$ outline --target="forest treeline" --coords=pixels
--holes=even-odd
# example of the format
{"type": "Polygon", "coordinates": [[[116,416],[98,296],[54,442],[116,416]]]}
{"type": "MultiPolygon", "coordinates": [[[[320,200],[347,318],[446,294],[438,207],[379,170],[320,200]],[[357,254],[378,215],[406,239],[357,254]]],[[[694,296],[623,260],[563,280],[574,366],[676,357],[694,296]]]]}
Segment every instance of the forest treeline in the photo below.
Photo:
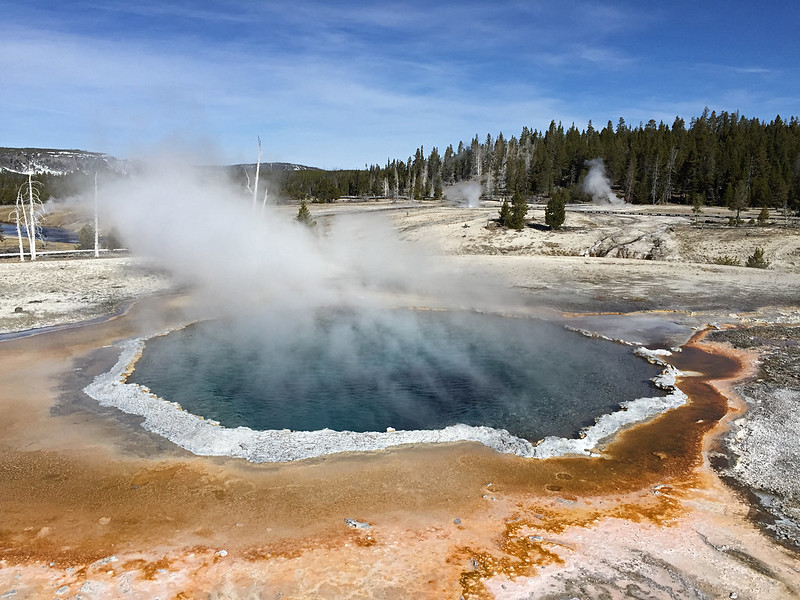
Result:
{"type": "MultiPolygon", "coordinates": [[[[79,194],[87,188],[93,176],[81,173],[62,174],[38,173],[34,175],[39,192],[39,197],[44,201],[53,198],[65,198],[79,194]]],[[[11,171],[0,169],[0,205],[11,205],[15,203],[21,186],[27,185],[28,177],[26,175],[11,171]]],[[[0,212],[0,221],[7,219],[7,214],[0,212]]]]}
{"type": "Polygon", "coordinates": [[[543,132],[525,127],[518,137],[490,136],[448,146],[443,153],[434,148],[427,154],[421,146],[408,160],[388,160],[385,166],[373,165],[361,170],[339,171],[314,170],[285,173],[280,185],[284,194],[296,199],[305,198],[325,202],[341,196],[362,196],[407,197],[417,199],[440,197],[446,187],[465,180],[480,180],[485,197],[509,197],[518,191],[529,197],[550,197],[556,189],[567,189],[573,200],[581,198],[580,183],[589,169],[588,160],[602,158],[612,185],[628,203],[691,203],[712,205],[786,207],[794,211],[800,210],[800,122],[796,116],[785,122],[780,116],[768,123],[734,113],[706,111],[687,124],[679,117],[670,125],[653,120],[630,128],[622,118],[598,130],[590,121],[584,130],[554,122],[543,132]]]}
{"type": "MultiPolygon", "coordinates": [[[[510,198],[518,191],[528,199],[551,197],[556,190],[566,190],[569,200],[585,199],[579,187],[592,159],[602,158],[610,181],[620,197],[631,203],[664,203],[669,202],[728,206],[736,210],[750,206],[787,209],[800,213],[800,121],[794,116],[787,121],[778,116],[769,123],[728,112],[715,113],[707,109],[687,125],[680,117],[671,124],[652,120],[631,128],[622,118],[598,130],[590,120],[585,130],[552,121],[546,132],[524,127],[519,135],[506,138],[502,133],[449,146],[441,153],[437,147],[427,152],[421,147],[405,160],[388,160],[384,166],[376,164],[362,169],[327,171],[318,169],[276,170],[265,173],[270,189],[269,198],[304,199],[317,202],[329,202],[341,197],[440,198],[447,187],[462,181],[480,181],[485,198],[510,198]]],[[[71,196],[88,187],[89,174],[58,175],[37,173],[41,199],[71,196]]],[[[27,176],[0,170],[0,204],[14,204],[19,187],[27,176]]],[[[228,168],[231,179],[244,187],[248,181],[242,166],[228,168]]]]}

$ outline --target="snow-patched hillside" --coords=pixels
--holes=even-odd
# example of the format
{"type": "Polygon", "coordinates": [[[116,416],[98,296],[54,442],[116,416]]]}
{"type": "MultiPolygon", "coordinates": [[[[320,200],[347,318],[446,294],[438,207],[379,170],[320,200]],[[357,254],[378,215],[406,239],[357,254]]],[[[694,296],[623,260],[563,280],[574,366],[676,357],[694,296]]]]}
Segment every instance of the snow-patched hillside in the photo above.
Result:
{"type": "Polygon", "coordinates": [[[63,175],[74,173],[93,173],[97,171],[106,172],[110,171],[120,174],[129,174],[132,168],[131,161],[120,160],[110,155],[79,150],[74,150],[26,148],[0,148],[0,170],[4,170],[19,173],[25,173],[63,175]]]}
{"type": "MultiPolygon", "coordinates": [[[[64,175],[73,173],[92,174],[97,171],[102,172],[112,172],[122,175],[134,174],[143,167],[142,161],[122,160],[107,154],[73,149],[9,148],[0,146],[0,172],[7,171],[23,174],[31,172],[38,174],[64,175]]],[[[267,171],[282,171],[305,170],[314,168],[296,164],[280,162],[261,163],[261,169],[267,171]]],[[[215,168],[254,170],[256,164],[240,164],[215,168]]]]}

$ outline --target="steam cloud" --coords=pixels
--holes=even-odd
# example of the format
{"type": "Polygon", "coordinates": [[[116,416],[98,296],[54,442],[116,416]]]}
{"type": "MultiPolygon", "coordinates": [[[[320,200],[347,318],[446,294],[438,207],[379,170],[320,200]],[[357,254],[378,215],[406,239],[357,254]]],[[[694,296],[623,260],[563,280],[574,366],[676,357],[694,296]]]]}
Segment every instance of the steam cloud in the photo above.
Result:
{"type": "Polygon", "coordinates": [[[445,199],[451,204],[457,206],[462,206],[472,208],[480,207],[480,196],[482,191],[480,183],[475,181],[467,181],[465,182],[460,182],[444,190],[445,199]]]}
{"type": "Polygon", "coordinates": [[[453,274],[453,268],[425,253],[423,249],[400,240],[393,225],[374,211],[339,215],[312,229],[295,222],[296,207],[269,205],[253,214],[250,200],[215,170],[201,170],[164,159],[157,165],[148,167],[142,175],[110,183],[100,191],[102,228],[115,225],[123,241],[135,254],[153,259],[182,282],[191,285],[208,306],[238,314],[249,308],[262,306],[301,308],[366,304],[388,293],[426,299],[435,304],[464,308],[511,300],[485,290],[493,288],[482,279],[453,274]]]}
{"type": "Polygon", "coordinates": [[[603,204],[621,204],[625,202],[614,194],[610,186],[610,180],[607,176],[603,160],[602,158],[598,158],[587,161],[590,168],[581,185],[581,190],[592,197],[593,202],[603,204]]]}

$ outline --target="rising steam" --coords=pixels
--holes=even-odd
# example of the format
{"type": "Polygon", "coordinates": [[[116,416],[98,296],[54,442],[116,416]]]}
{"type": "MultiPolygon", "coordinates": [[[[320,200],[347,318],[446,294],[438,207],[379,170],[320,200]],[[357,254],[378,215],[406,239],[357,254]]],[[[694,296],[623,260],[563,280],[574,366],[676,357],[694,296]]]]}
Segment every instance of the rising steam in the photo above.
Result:
{"type": "Polygon", "coordinates": [[[475,181],[460,182],[444,190],[444,194],[445,198],[450,205],[461,206],[471,208],[476,208],[480,207],[480,196],[482,191],[481,184],[475,181]]]}
{"type": "Polygon", "coordinates": [[[486,298],[486,282],[452,274],[452,270],[418,248],[400,240],[392,224],[373,211],[335,216],[327,225],[313,230],[295,221],[296,206],[268,206],[253,213],[250,200],[214,170],[203,170],[162,160],[158,166],[150,166],[142,175],[108,184],[101,192],[101,223],[115,226],[126,245],[135,254],[155,260],[179,280],[192,286],[207,303],[239,313],[249,307],[314,307],[361,304],[386,293],[422,296],[441,304],[470,307],[477,301],[493,302],[498,297],[486,298]]]}
{"type": "Polygon", "coordinates": [[[581,191],[591,196],[593,202],[600,204],[620,204],[624,203],[611,189],[610,180],[607,176],[603,160],[602,158],[596,158],[586,162],[590,168],[581,185],[581,191]]]}

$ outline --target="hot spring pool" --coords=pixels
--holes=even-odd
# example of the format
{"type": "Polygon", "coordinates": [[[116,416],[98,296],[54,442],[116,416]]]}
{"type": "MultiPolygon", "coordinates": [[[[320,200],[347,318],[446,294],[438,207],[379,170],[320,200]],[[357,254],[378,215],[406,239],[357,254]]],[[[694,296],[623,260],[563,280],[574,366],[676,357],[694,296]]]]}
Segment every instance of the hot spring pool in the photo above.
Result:
{"type": "Polygon", "coordinates": [[[178,403],[188,412],[218,421],[228,428],[243,426],[256,430],[286,429],[304,431],[327,429],[354,432],[439,429],[456,423],[502,429],[532,442],[550,435],[571,438],[601,415],[617,410],[620,402],[662,395],[649,380],[661,370],[634,355],[629,347],[586,337],[541,320],[495,316],[470,312],[336,309],[307,313],[300,311],[273,311],[245,318],[202,322],[148,341],[129,381],[146,386],[161,398],[178,403]]]}

